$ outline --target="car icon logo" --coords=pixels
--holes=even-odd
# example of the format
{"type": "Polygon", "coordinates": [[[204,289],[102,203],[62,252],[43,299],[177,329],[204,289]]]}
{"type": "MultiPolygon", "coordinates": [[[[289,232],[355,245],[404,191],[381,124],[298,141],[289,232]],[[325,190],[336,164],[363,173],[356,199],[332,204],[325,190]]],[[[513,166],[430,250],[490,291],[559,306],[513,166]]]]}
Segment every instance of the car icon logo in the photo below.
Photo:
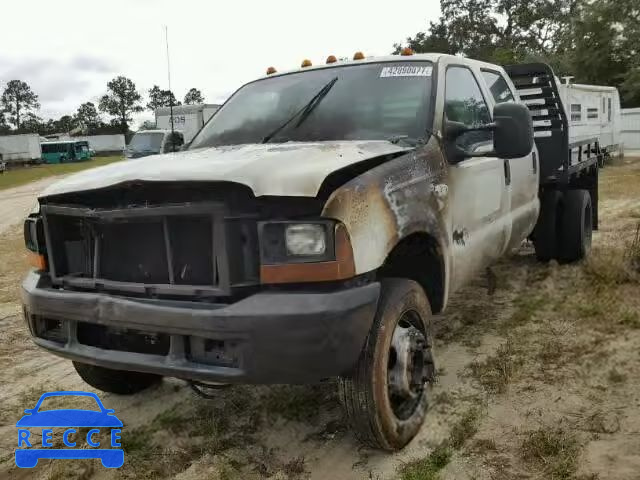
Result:
{"type": "Polygon", "coordinates": [[[122,423],[116,416],[113,409],[106,409],[95,393],[75,391],[44,392],[33,409],[25,409],[25,415],[15,424],[18,429],[18,447],[15,451],[15,462],[19,468],[32,468],[36,466],[39,459],[82,459],[99,458],[105,468],[120,468],[124,462],[124,453],[120,443],[122,423]],[[44,400],[53,397],[89,397],[95,400],[98,410],[89,410],[68,408],[48,410],[41,409],[44,400]],[[100,442],[96,437],[102,429],[110,429],[110,448],[101,448],[100,442]],[[62,438],[65,448],[53,448],[54,427],[57,431],[63,429],[62,438]],[[78,428],[90,428],[84,439],[78,433],[78,428]],[[85,439],[88,448],[82,446],[85,439]]]}

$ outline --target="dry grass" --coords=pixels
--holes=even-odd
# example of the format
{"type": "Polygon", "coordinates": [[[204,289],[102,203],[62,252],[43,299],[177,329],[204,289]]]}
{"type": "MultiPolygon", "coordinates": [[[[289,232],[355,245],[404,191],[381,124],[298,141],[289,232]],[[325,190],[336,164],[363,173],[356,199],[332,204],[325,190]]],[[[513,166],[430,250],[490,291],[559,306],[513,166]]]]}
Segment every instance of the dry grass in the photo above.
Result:
{"type": "Polygon", "coordinates": [[[401,480],[436,480],[439,476],[439,472],[446,467],[455,451],[462,449],[467,442],[477,433],[482,411],[478,407],[473,407],[463,413],[463,415],[453,425],[448,438],[434,449],[427,457],[402,464],[398,471],[401,480]]]}
{"type": "Polygon", "coordinates": [[[494,354],[487,357],[483,360],[475,361],[468,366],[472,377],[476,379],[486,390],[492,393],[504,393],[512,379],[521,361],[517,354],[513,340],[507,338],[507,341],[498,348],[494,354]]]}
{"type": "Polygon", "coordinates": [[[562,429],[543,428],[527,432],[520,448],[521,455],[524,460],[536,468],[538,472],[543,474],[543,478],[551,480],[567,480],[573,478],[577,470],[577,461],[580,449],[580,445],[574,434],[562,429]]]}
{"type": "Polygon", "coordinates": [[[109,164],[122,160],[123,156],[110,156],[106,157],[98,157],[88,161],[75,163],[56,164],[35,166],[27,166],[9,170],[0,176],[0,190],[14,187],[22,185],[51,176],[69,174],[92,168],[109,164]]]}

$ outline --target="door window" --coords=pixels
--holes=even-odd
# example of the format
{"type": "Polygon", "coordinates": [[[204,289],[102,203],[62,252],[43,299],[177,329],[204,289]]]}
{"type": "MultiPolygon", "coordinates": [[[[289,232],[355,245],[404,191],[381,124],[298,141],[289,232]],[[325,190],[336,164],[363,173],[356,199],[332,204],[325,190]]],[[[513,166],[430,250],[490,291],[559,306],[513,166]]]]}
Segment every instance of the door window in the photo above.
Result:
{"type": "MultiPolygon", "coordinates": [[[[476,126],[492,122],[489,110],[480,88],[471,70],[464,67],[453,66],[447,69],[446,75],[445,98],[445,120],[458,122],[468,126],[476,126]]],[[[475,131],[462,134],[457,138],[456,143],[459,147],[472,150],[480,144],[492,141],[492,135],[491,131],[475,131]]]]}
{"type": "Polygon", "coordinates": [[[482,69],[482,76],[492,95],[496,104],[498,103],[511,102],[515,101],[513,94],[506,81],[499,73],[482,69]]]}

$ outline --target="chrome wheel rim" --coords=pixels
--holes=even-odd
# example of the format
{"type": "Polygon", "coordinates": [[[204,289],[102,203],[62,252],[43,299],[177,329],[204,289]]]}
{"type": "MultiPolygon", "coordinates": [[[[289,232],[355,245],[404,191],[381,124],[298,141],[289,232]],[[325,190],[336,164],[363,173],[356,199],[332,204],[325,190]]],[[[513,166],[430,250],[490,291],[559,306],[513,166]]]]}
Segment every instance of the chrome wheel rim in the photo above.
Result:
{"type": "Polygon", "coordinates": [[[388,367],[387,366],[388,383],[387,390],[392,410],[398,419],[406,421],[415,411],[425,394],[426,384],[434,379],[434,367],[431,352],[431,346],[424,331],[422,331],[420,319],[417,312],[411,310],[403,313],[394,330],[389,352],[388,367]]]}

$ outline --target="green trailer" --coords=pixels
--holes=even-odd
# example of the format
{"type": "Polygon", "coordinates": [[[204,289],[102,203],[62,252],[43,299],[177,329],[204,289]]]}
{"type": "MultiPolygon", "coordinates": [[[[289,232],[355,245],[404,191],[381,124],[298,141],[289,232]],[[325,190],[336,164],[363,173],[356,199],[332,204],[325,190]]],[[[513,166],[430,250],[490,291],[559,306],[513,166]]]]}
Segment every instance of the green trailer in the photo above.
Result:
{"type": "Polygon", "coordinates": [[[85,141],[55,141],[51,142],[45,142],[41,144],[42,160],[44,163],[51,164],[82,161],[91,159],[89,144],[85,141]]]}

